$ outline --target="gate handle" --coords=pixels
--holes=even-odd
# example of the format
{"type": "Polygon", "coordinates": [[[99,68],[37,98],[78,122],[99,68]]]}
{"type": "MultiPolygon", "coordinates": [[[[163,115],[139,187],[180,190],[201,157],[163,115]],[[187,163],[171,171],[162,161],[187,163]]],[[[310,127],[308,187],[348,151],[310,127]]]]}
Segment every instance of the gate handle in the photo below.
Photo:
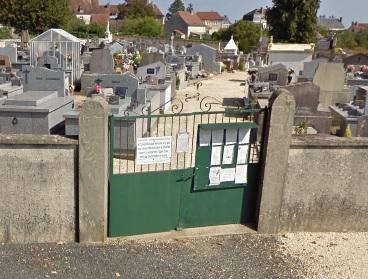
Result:
{"type": "Polygon", "coordinates": [[[187,181],[192,178],[195,177],[196,174],[194,172],[192,175],[188,176],[183,175],[177,180],[175,181],[178,182],[187,181]]]}

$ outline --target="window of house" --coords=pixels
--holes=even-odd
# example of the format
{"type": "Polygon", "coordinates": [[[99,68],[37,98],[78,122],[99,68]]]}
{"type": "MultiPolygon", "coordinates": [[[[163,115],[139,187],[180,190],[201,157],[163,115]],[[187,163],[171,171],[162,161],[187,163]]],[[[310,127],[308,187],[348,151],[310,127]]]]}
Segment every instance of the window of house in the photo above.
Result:
{"type": "Polygon", "coordinates": [[[155,72],[154,68],[147,68],[147,74],[155,74],[155,72]]]}
{"type": "Polygon", "coordinates": [[[278,79],[278,74],[276,73],[270,73],[269,76],[269,81],[277,81],[278,79]]]}

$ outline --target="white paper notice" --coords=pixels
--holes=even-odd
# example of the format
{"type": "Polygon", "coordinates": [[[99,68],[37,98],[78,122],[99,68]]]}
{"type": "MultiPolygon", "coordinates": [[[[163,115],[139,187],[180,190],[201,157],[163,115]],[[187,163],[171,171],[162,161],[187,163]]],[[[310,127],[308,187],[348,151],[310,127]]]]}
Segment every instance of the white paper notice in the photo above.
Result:
{"type": "Polygon", "coordinates": [[[227,169],[221,169],[220,176],[220,181],[223,182],[231,182],[235,180],[235,168],[231,168],[227,169]]]}
{"type": "Polygon", "coordinates": [[[199,140],[200,146],[209,146],[211,141],[211,130],[209,130],[201,129],[200,131],[199,140]]]}
{"type": "Polygon", "coordinates": [[[216,146],[223,145],[223,141],[224,131],[223,129],[214,129],[216,130],[212,130],[212,146],[216,146]]]}
{"type": "Polygon", "coordinates": [[[236,166],[235,183],[236,184],[246,184],[247,182],[247,172],[248,166],[246,165],[238,165],[240,166],[236,166]]]}
{"type": "Polygon", "coordinates": [[[210,186],[220,185],[221,181],[220,180],[220,176],[221,168],[219,167],[212,167],[214,168],[210,168],[209,176],[210,186]]]}
{"type": "Polygon", "coordinates": [[[178,133],[177,138],[177,148],[176,152],[179,153],[184,153],[188,152],[189,148],[189,134],[187,133],[178,133]]]}
{"type": "Polygon", "coordinates": [[[248,155],[249,145],[239,145],[238,147],[237,164],[246,164],[248,160],[248,155]]]}
{"type": "Polygon", "coordinates": [[[235,145],[225,145],[224,148],[222,164],[225,165],[233,164],[234,150],[235,145]]]}
{"type": "Polygon", "coordinates": [[[145,165],[163,163],[171,163],[171,151],[172,139],[169,135],[168,137],[158,137],[142,138],[138,138],[137,141],[136,159],[137,165],[145,165]]]}
{"type": "Polygon", "coordinates": [[[250,140],[250,137],[251,129],[239,129],[239,144],[249,144],[250,140]]]}
{"type": "Polygon", "coordinates": [[[221,156],[222,146],[213,146],[211,150],[211,166],[217,165],[221,165],[221,156]]]}
{"type": "Polygon", "coordinates": [[[237,135],[238,130],[236,129],[226,129],[226,144],[236,144],[237,142],[237,135]]]}

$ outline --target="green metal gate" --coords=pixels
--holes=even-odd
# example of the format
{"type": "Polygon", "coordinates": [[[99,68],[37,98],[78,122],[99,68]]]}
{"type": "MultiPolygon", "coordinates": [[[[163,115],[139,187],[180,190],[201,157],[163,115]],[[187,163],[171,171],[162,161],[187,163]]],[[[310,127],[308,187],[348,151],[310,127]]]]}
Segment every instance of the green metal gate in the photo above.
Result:
{"type": "Polygon", "coordinates": [[[210,105],[208,111],[191,113],[173,113],[110,117],[110,167],[109,190],[109,237],[115,237],[160,232],[186,228],[228,224],[251,223],[255,220],[257,194],[259,179],[263,132],[262,125],[267,114],[266,110],[254,109],[230,109],[222,111],[210,112],[210,105]],[[225,158],[225,153],[232,154],[228,150],[233,150],[232,161],[219,161],[218,157],[225,158]],[[245,132],[249,131],[247,142],[240,143],[240,134],[245,132]],[[230,181],[236,170],[236,178],[243,176],[243,181],[230,181]],[[233,142],[228,140],[231,130],[233,142]],[[215,148],[215,136],[218,141],[215,148]],[[239,173],[245,170],[247,175],[239,173]],[[221,172],[221,177],[216,171],[221,172]]]}

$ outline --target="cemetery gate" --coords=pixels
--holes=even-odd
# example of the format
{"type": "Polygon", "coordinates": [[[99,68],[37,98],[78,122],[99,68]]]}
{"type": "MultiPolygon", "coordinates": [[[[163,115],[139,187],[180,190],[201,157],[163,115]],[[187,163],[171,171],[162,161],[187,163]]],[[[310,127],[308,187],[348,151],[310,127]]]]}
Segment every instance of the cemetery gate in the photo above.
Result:
{"type": "Polygon", "coordinates": [[[189,113],[181,113],[183,106],[173,105],[173,112],[162,114],[153,112],[141,115],[110,116],[110,133],[109,221],[109,237],[115,237],[168,231],[178,229],[216,225],[253,223],[255,220],[263,137],[267,114],[267,110],[255,109],[231,108],[220,111],[211,111],[213,103],[202,100],[201,107],[205,111],[189,113]]]}

